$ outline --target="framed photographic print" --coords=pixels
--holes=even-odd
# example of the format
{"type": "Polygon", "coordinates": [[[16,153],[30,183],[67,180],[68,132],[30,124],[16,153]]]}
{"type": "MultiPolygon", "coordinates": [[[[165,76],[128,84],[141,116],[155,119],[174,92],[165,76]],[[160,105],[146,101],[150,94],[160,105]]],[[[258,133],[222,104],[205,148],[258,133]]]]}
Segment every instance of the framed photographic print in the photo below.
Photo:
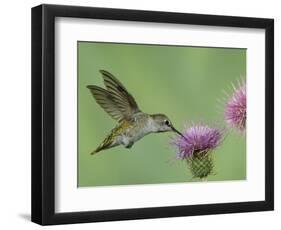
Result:
{"type": "Polygon", "coordinates": [[[40,5],[32,9],[32,221],[42,225],[185,216],[274,210],[274,165],[273,161],[274,143],[274,23],[272,19],[145,11],[118,9],[49,5],[40,5]]]}

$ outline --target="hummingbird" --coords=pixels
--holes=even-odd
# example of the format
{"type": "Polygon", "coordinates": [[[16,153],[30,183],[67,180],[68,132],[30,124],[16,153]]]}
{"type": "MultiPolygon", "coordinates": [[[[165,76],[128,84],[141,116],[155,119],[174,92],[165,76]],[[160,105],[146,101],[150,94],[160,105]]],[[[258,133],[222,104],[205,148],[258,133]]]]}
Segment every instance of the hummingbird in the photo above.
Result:
{"type": "Polygon", "coordinates": [[[104,70],[100,70],[105,85],[105,89],[95,85],[88,85],[87,87],[90,91],[96,101],[106,113],[118,122],[117,126],[111,130],[111,132],[95,150],[91,152],[92,155],[104,150],[117,146],[122,145],[126,148],[131,148],[134,144],[136,142],[145,136],[151,133],[158,133],[172,131],[182,136],[184,136],[176,129],[175,129],[170,120],[165,114],[150,114],[142,112],[139,108],[134,98],[120,81],[110,73],[104,70]]]}

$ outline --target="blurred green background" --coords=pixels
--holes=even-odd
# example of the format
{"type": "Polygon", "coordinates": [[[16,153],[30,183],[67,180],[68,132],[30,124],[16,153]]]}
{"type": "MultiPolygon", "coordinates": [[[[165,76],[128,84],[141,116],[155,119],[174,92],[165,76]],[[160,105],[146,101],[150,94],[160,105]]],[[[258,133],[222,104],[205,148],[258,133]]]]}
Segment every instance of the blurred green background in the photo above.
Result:
{"type": "MultiPolygon", "coordinates": [[[[170,133],[150,134],[139,141],[130,149],[126,149],[122,146],[103,151],[93,156],[89,153],[96,148],[117,123],[103,111],[95,101],[86,86],[91,84],[104,87],[99,70],[103,69],[109,71],[118,78],[135,98],[141,110],[147,113],[164,113],[169,117],[177,129],[182,130],[184,125],[189,122],[205,122],[210,125],[219,123],[224,126],[223,113],[223,105],[218,103],[218,99],[226,100],[226,96],[223,91],[231,93],[230,86],[246,74],[246,49],[197,47],[124,44],[88,42],[78,41],[78,186],[94,186],[188,182],[194,181],[185,161],[175,160],[176,149],[170,146],[170,139],[174,134],[170,133]]],[[[231,131],[221,146],[213,152],[215,165],[214,174],[207,177],[208,181],[235,180],[241,180],[246,179],[246,137],[231,131]]]]}

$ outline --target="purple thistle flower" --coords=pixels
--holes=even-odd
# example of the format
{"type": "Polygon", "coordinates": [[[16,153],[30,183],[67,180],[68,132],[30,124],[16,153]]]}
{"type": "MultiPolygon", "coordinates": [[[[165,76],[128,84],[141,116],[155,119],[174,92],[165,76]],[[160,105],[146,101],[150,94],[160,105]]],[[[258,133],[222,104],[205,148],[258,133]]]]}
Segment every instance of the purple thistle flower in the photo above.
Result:
{"type": "Polygon", "coordinates": [[[195,153],[202,153],[206,154],[206,153],[215,149],[221,143],[223,135],[223,130],[218,129],[216,128],[212,128],[206,125],[193,125],[195,126],[187,127],[183,132],[183,136],[178,136],[174,139],[173,140],[172,144],[176,146],[177,146],[178,150],[177,157],[180,159],[184,159],[193,157],[195,153]]]}
{"type": "Polygon", "coordinates": [[[226,103],[225,108],[224,115],[226,122],[229,126],[237,129],[240,131],[244,131],[246,127],[246,85],[244,82],[244,84],[239,87],[240,88],[232,87],[234,88],[234,92],[232,96],[230,96],[226,103]]]}

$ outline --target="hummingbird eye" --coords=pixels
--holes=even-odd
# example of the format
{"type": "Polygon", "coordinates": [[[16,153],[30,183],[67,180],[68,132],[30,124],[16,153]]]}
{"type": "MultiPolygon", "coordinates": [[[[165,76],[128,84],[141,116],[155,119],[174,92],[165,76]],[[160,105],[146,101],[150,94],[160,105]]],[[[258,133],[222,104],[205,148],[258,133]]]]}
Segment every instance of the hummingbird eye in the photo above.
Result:
{"type": "Polygon", "coordinates": [[[170,126],[170,121],[169,120],[165,120],[165,124],[168,126],[170,126]]]}

